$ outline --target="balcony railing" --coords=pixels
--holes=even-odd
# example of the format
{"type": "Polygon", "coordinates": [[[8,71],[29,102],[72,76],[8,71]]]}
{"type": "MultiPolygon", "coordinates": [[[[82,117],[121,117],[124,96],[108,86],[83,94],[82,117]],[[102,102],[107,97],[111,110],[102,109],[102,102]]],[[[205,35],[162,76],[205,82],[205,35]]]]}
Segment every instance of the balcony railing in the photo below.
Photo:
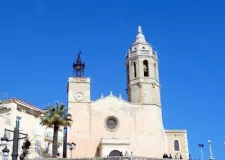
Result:
{"type": "MultiPolygon", "coordinates": [[[[45,138],[49,140],[53,140],[53,133],[49,132],[46,132],[45,134],[45,138]]],[[[63,136],[62,135],[58,135],[58,142],[62,143],[63,141],[63,136]]]]}

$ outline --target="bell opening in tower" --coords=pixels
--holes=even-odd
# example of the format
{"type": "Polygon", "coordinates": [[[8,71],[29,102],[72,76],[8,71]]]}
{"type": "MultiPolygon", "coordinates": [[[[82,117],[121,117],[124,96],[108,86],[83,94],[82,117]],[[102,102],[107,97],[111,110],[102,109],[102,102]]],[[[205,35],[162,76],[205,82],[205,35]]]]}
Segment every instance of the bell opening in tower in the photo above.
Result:
{"type": "Polygon", "coordinates": [[[135,79],[137,75],[136,70],[136,64],[137,63],[133,62],[134,70],[134,77],[135,79]]]}
{"type": "Polygon", "coordinates": [[[145,60],[143,62],[144,73],[144,77],[149,77],[149,73],[148,62],[149,61],[145,60]]]}

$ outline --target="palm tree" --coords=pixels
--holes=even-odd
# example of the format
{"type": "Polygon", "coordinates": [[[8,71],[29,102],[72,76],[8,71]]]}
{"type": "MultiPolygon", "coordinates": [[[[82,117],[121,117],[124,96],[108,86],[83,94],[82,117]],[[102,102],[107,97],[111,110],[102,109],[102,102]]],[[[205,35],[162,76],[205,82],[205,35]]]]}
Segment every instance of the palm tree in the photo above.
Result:
{"type": "Polygon", "coordinates": [[[68,110],[64,105],[58,102],[57,102],[55,107],[53,106],[48,106],[48,107],[45,112],[44,116],[41,117],[41,122],[39,123],[43,126],[52,127],[54,128],[53,137],[53,144],[52,153],[52,157],[55,158],[57,157],[58,143],[58,132],[59,128],[63,126],[64,127],[70,127],[72,122],[72,115],[67,112],[68,110]]]}

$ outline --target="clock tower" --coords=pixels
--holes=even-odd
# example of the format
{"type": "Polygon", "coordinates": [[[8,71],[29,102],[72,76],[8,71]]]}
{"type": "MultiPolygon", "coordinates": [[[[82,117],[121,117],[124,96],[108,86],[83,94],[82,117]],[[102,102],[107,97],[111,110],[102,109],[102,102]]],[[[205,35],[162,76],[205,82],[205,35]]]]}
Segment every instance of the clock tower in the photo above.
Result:
{"type": "MultiPolygon", "coordinates": [[[[75,142],[77,146],[77,148],[85,148],[85,144],[84,142],[88,140],[87,138],[83,139],[83,137],[88,137],[88,135],[84,135],[89,133],[90,105],[90,78],[85,77],[84,75],[85,63],[82,62],[81,56],[81,52],[79,52],[76,60],[73,64],[73,76],[69,77],[68,84],[68,111],[72,116],[73,123],[70,128],[69,126],[67,129],[67,142],[71,143],[75,142]]],[[[68,152],[71,150],[67,150],[67,155],[72,154],[68,152]]],[[[90,150],[86,149],[87,153],[91,151],[90,150]]]]}

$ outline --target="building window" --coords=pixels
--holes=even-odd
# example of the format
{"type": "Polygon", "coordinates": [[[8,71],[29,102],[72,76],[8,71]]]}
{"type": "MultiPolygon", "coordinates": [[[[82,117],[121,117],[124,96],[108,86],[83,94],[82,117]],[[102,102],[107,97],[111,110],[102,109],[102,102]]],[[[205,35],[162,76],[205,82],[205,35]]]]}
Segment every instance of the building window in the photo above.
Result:
{"type": "Polygon", "coordinates": [[[130,73],[129,70],[129,64],[128,62],[126,68],[127,66],[127,81],[128,83],[130,79],[129,74],[130,73]]]}
{"type": "Polygon", "coordinates": [[[180,151],[179,141],[178,140],[174,140],[174,151],[180,151]]]}
{"type": "Polygon", "coordinates": [[[118,122],[117,118],[113,117],[108,117],[106,121],[106,126],[108,130],[113,131],[118,127],[118,122]]]}
{"type": "Polygon", "coordinates": [[[143,62],[144,73],[144,77],[149,77],[149,73],[148,62],[149,61],[145,60],[143,62]]]}
{"type": "Polygon", "coordinates": [[[17,116],[16,119],[16,127],[19,128],[21,127],[21,117],[17,116]]]}
{"type": "Polygon", "coordinates": [[[137,63],[133,62],[134,70],[134,77],[135,79],[137,75],[136,74],[136,64],[137,63]]]}
{"type": "Polygon", "coordinates": [[[157,80],[157,67],[155,62],[154,64],[154,71],[155,77],[157,80]]]}

